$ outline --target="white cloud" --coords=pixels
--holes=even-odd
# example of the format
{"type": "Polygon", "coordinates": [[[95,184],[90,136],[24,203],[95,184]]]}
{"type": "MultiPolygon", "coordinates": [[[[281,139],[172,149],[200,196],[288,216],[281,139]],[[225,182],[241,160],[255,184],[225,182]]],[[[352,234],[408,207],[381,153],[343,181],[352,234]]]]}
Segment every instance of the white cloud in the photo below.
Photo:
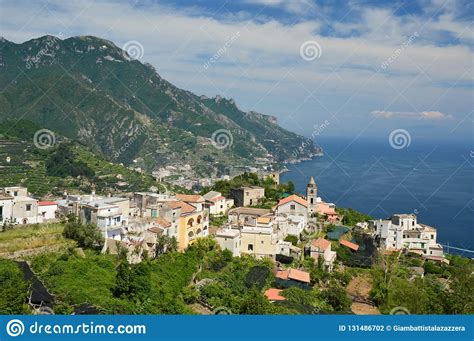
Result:
{"type": "Polygon", "coordinates": [[[310,0],[244,0],[245,3],[257,5],[263,5],[263,6],[279,8],[289,13],[301,15],[308,14],[309,12],[313,12],[317,10],[317,6],[314,1],[310,0]]]}
{"type": "Polygon", "coordinates": [[[414,119],[437,120],[441,120],[452,119],[453,117],[452,115],[443,113],[438,111],[434,111],[412,112],[404,112],[382,111],[372,111],[371,114],[376,117],[389,119],[390,118],[403,118],[414,119]]]}

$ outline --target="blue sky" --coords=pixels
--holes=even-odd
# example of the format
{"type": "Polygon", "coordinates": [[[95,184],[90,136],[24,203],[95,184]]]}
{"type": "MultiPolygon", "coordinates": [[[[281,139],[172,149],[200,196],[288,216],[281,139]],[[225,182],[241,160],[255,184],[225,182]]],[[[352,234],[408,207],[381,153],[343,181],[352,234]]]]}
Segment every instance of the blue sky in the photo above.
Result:
{"type": "Polygon", "coordinates": [[[79,35],[95,35],[112,41],[120,47],[133,40],[142,47],[141,61],[153,64],[161,76],[185,89],[212,97],[218,94],[235,100],[241,109],[257,111],[277,116],[281,125],[301,134],[314,135],[315,127],[326,125],[317,134],[332,136],[387,136],[395,129],[406,129],[413,138],[462,139],[469,143],[473,142],[473,59],[474,41],[473,26],[474,6],[472,1],[459,0],[381,1],[244,0],[238,1],[199,0],[193,1],[170,0],[124,1],[98,0],[70,1],[18,1],[2,0],[0,16],[1,36],[18,43],[46,34],[60,35],[64,37],[79,35]]]}

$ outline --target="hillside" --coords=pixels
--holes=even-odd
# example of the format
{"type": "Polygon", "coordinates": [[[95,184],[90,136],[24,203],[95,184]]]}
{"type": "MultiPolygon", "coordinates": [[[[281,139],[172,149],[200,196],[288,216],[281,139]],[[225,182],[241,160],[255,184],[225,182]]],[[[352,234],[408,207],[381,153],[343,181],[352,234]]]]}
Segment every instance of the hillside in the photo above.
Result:
{"type": "Polygon", "coordinates": [[[309,157],[318,152],[317,147],[309,146],[295,154],[296,149],[302,146],[305,139],[278,126],[274,117],[254,112],[242,112],[231,98],[198,96],[175,86],[160,76],[152,65],[129,58],[125,52],[110,41],[90,36],[73,37],[63,40],[49,35],[18,44],[0,39],[0,119],[22,118],[30,120],[59,134],[83,143],[109,160],[127,165],[132,163],[150,172],[163,166],[190,164],[197,175],[223,174],[228,167],[255,165],[259,158],[267,159],[266,164],[275,164],[300,158],[309,157]],[[224,143],[223,148],[215,148],[215,142],[224,143]],[[216,135],[221,129],[226,131],[216,135]]]}
{"type": "Polygon", "coordinates": [[[58,196],[66,192],[89,193],[93,190],[101,194],[147,190],[154,186],[157,191],[173,190],[177,189],[158,182],[150,175],[142,174],[119,164],[112,163],[90,151],[87,147],[76,142],[61,140],[57,147],[42,150],[35,147],[30,130],[34,130],[38,127],[22,120],[15,130],[11,130],[9,135],[4,134],[7,126],[0,124],[0,187],[21,185],[27,187],[29,191],[39,198],[46,198],[52,194],[58,196]],[[66,155],[68,161],[64,160],[66,155]]]}

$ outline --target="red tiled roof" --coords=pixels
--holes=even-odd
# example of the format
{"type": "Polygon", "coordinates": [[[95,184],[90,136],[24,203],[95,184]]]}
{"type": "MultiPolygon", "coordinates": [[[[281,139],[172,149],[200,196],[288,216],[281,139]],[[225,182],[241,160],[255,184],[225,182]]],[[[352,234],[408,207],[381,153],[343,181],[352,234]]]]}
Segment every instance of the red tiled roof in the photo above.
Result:
{"type": "Polygon", "coordinates": [[[329,241],[321,237],[316,240],[315,239],[312,243],[313,246],[318,248],[322,250],[326,250],[331,245],[330,241],[329,241]]]}
{"type": "Polygon", "coordinates": [[[288,280],[289,279],[307,283],[311,282],[310,281],[310,275],[308,272],[295,269],[292,268],[288,270],[282,270],[278,271],[277,270],[276,277],[284,280],[288,280]]]}
{"type": "Polygon", "coordinates": [[[292,269],[289,270],[288,278],[294,280],[307,283],[310,283],[310,275],[308,272],[292,268],[292,269]]]}
{"type": "Polygon", "coordinates": [[[301,197],[297,195],[293,194],[283,199],[281,199],[275,207],[275,208],[282,205],[292,201],[294,201],[306,207],[308,206],[308,204],[306,200],[301,197]]]}
{"type": "Polygon", "coordinates": [[[149,228],[148,231],[156,234],[159,235],[163,234],[164,231],[163,230],[161,227],[151,227],[153,228],[149,228]]]}
{"type": "Polygon", "coordinates": [[[279,294],[283,291],[282,289],[270,288],[269,288],[264,293],[268,300],[273,301],[281,301],[285,300],[285,297],[284,297],[279,294]]]}
{"type": "Polygon", "coordinates": [[[217,201],[225,199],[225,197],[223,196],[219,196],[215,197],[207,200],[214,202],[218,202],[217,201]]]}
{"type": "Polygon", "coordinates": [[[203,202],[205,201],[203,197],[200,195],[194,195],[180,194],[176,194],[176,198],[179,200],[181,200],[187,202],[195,202],[193,203],[203,202]]]}
{"type": "Polygon", "coordinates": [[[163,227],[167,228],[170,227],[171,227],[172,223],[167,220],[161,217],[157,217],[156,220],[157,223],[163,227]]]}
{"type": "Polygon", "coordinates": [[[288,279],[289,271],[287,270],[279,270],[278,272],[277,270],[276,277],[281,279],[286,280],[288,279]]]}
{"type": "Polygon", "coordinates": [[[47,206],[58,205],[58,203],[57,202],[49,201],[39,201],[38,205],[41,206],[47,206]]]}
{"type": "Polygon", "coordinates": [[[181,213],[184,214],[190,213],[196,210],[197,209],[193,206],[182,201],[171,201],[167,202],[167,204],[170,208],[174,209],[175,208],[181,208],[181,213]]]}
{"type": "Polygon", "coordinates": [[[343,239],[339,240],[340,244],[346,246],[355,251],[357,251],[359,249],[359,245],[343,239]]]}

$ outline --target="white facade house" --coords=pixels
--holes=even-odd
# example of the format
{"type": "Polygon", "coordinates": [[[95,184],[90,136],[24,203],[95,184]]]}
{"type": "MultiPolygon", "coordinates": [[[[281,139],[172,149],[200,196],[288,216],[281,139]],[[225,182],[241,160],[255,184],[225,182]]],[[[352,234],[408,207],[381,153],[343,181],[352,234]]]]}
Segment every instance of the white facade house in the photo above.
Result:
{"type": "Polygon", "coordinates": [[[299,215],[307,217],[308,213],[308,204],[306,200],[299,196],[294,194],[287,197],[279,201],[278,204],[273,207],[275,214],[279,215],[283,214],[292,215],[299,215]]]}
{"type": "Polygon", "coordinates": [[[6,195],[0,194],[0,225],[11,223],[13,220],[12,216],[13,214],[13,197],[6,195]]]}
{"type": "Polygon", "coordinates": [[[49,201],[40,201],[38,204],[38,212],[39,220],[43,222],[53,220],[57,218],[58,204],[57,202],[49,201]]]}
{"type": "Polygon", "coordinates": [[[227,213],[228,208],[226,204],[226,198],[219,192],[214,191],[210,191],[203,196],[206,202],[206,205],[209,209],[209,213],[213,215],[223,215],[227,213]]]}
{"type": "Polygon", "coordinates": [[[406,249],[432,259],[439,260],[444,259],[443,248],[437,241],[437,232],[435,228],[422,224],[418,224],[416,215],[412,214],[395,214],[388,220],[375,220],[370,222],[375,230],[375,235],[380,238],[381,247],[387,250],[397,250],[406,249]]]}
{"type": "Polygon", "coordinates": [[[0,190],[0,194],[6,197],[10,196],[13,198],[13,202],[10,221],[14,224],[33,224],[39,222],[38,215],[38,202],[35,198],[28,197],[28,193],[27,188],[23,187],[5,187],[0,190]]]}
{"type": "Polygon", "coordinates": [[[337,256],[336,252],[331,250],[331,242],[323,238],[319,238],[313,241],[310,245],[310,256],[318,262],[321,257],[324,265],[328,272],[332,272],[333,268],[334,262],[337,256]]]}
{"type": "Polygon", "coordinates": [[[236,229],[222,229],[217,231],[215,237],[216,241],[220,246],[222,250],[226,249],[232,252],[233,257],[239,257],[241,254],[241,238],[240,231],[236,229]]]}

